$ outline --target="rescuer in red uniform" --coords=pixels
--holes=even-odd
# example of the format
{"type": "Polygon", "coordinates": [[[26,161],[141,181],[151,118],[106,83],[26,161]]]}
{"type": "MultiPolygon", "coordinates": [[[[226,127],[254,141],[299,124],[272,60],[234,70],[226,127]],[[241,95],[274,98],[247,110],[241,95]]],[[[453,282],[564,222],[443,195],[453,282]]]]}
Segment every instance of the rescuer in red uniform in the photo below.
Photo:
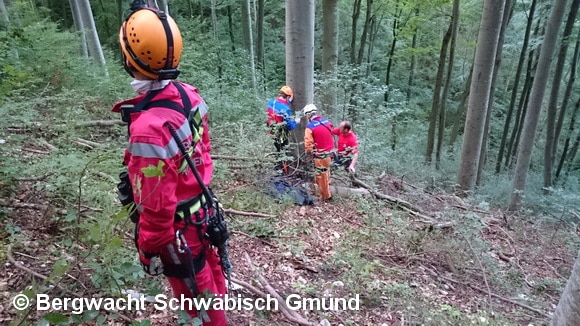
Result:
{"type": "Polygon", "coordinates": [[[333,126],[331,122],[319,115],[317,107],[313,104],[309,104],[304,107],[303,112],[308,120],[305,130],[304,140],[305,150],[307,154],[312,154],[315,167],[315,182],[318,186],[321,199],[326,200],[331,200],[332,196],[330,190],[330,165],[332,161],[332,153],[334,150],[334,137],[332,133],[333,126]]]}
{"type": "MultiPolygon", "coordinates": [[[[220,265],[221,259],[214,247],[207,226],[210,217],[218,211],[217,206],[210,206],[213,196],[206,196],[213,172],[213,165],[210,155],[211,146],[208,125],[208,108],[195,87],[176,81],[182,48],[182,38],[177,25],[169,15],[153,8],[141,7],[135,9],[123,22],[119,36],[125,70],[135,79],[130,83],[139,96],[115,104],[113,111],[121,113],[123,118],[129,125],[129,141],[124,158],[138,220],[136,238],[140,261],[145,271],[153,275],[163,273],[171,286],[175,298],[207,297],[214,293],[219,296],[226,293],[225,277],[220,265]],[[161,260],[162,267],[154,265],[155,260],[161,260]]],[[[204,325],[228,325],[224,311],[211,310],[205,311],[188,310],[189,316],[200,318],[204,325]]]]}

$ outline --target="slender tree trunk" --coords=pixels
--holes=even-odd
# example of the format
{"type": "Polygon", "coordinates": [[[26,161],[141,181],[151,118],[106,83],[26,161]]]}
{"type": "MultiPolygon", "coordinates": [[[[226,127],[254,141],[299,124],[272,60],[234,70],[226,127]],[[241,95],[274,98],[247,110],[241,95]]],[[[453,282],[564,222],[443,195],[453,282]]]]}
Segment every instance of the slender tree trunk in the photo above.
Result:
{"type": "Polygon", "coordinates": [[[79,7],[76,0],[69,0],[69,5],[70,3],[74,23],[76,32],[77,32],[80,38],[80,53],[82,57],[87,58],[88,54],[86,36],[86,32],[84,27],[82,18],[80,14],[79,7]]]}
{"type": "Polygon", "coordinates": [[[375,60],[373,59],[373,55],[376,42],[376,38],[379,32],[381,25],[382,18],[378,21],[376,15],[372,15],[370,25],[369,40],[367,49],[366,72],[365,76],[368,78],[373,70],[375,60]]]}
{"type": "MultiPolygon", "coordinates": [[[[385,82],[386,90],[384,94],[384,101],[386,106],[388,105],[390,94],[390,86],[391,72],[392,66],[394,59],[394,53],[396,48],[396,44],[398,39],[398,31],[400,27],[400,21],[402,13],[402,9],[396,10],[396,14],[393,20],[392,31],[392,40],[389,49],[387,67],[386,71],[385,82]]],[[[400,5],[397,1],[397,7],[400,5]]]]}
{"type": "Polygon", "coordinates": [[[220,80],[222,79],[222,75],[223,69],[221,59],[220,49],[217,36],[218,35],[217,30],[217,12],[216,14],[217,7],[216,0],[211,0],[211,10],[212,32],[212,37],[214,41],[214,45],[216,49],[217,69],[218,79],[220,80]]]}
{"type": "Polygon", "coordinates": [[[488,105],[495,55],[497,52],[498,40],[502,23],[505,0],[484,0],[483,12],[477,41],[478,43],[475,56],[473,77],[468,104],[468,108],[465,127],[460,165],[457,179],[457,183],[461,190],[466,191],[471,191],[475,188],[479,160],[485,123],[486,112],[488,105]]]}
{"type": "Polygon", "coordinates": [[[526,78],[524,84],[521,97],[519,101],[518,108],[516,114],[516,119],[510,138],[507,150],[507,154],[505,158],[505,167],[510,169],[513,165],[513,159],[517,153],[518,146],[520,138],[522,128],[526,113],[527,107],[529,101],[529,97],[531,90],[531,86],[533,83],[533,74],[532,70],[531,65],[534,59],[532,53],[529,59],[529,66],[526,78]]]}
{"type": "Polygon", "coordinates": [[[362,0],[354,0],[353,5],[353,12],[351,18],[351,31],[350,54],[350,60],[351,64],[356,64],[356,50],[357,30],[358,20],[360,15],[362,0]]]}
{"type": "Polygon", "coordinates": [[[550,189],[553,185],[552,177],[553,173],[553,166],[555,158],[555,150],[557,141],[555,128],[557,112],[558,100],[562,77],[567,54],[568,46],[574,23],[580,2],[580,0],[573,0],[564,29],[553,78],[548,106],[547,118],[546,139],[544,150],[544,171],[543,176],[544,186],[543,190],[546,195],[550,193],[550,189]]]}
{"type": "Polygon", "coordinates": [[[463,126],[465,121],[464,118],[467,105],[467,101],[469,97],[470,87],[472,81],[473,71],[473,67],[472,67],[468,76],[467,80],[465,84],[465,88],[461,96],[460,104],[458,106],[453,118],[452,128],[448,145],[450,150],[452,150],[455,143],[459,134],[461,126],[463,126]]]}
{"type": "Polygon", "coordinates": [[[249,0],[240,0],[241,8],[241,21],[242,29],[243,43],[244,47],[249,54],[251,45],[251,18],[249,0]]]}
{"type": "Polygon", "coordinates": [[[447,66],[447,74],[443,90],[441,101],[441,107],[439,111],[438,131],[438,135],[436,149],[436,169],[440,169],[441,152],[446,122],[446,105],[450,87],[454,65],[455,52],[455,48],[457,37],[457,32],[459,21],[459,0],[453,0],[453,7],[452,18],[450,23],[451,35],[449,50],[449,58],[447,66]]]}
{"type": "Polygon", "coordinates": [[[254,51],[252,26],[251,21],[252,21],[251,12],[250,0],[242,0],[245,2],[245,6],[244,6],[246,10],[242,10],[243,14],[245,11],[246,17],[245,22],[248,22],[246,27],[248,31],[248,49],[247,47],[252,77],[252,84],[255,97],[257,98],[257,80],[256,75],[254,51]]]}
{"type": "MultiPolygon", "coordinates": [[[[529,13],[521,51],[518,63],[516,70],[514,83],[505,121],[497,159],[495,168],[495,172],[499,173],[501,169],[501,163],[503,159],[504,151],[505,150],[512,117],[516,102],[521,74],[528,49],[529,38],[531,31],[535,10],[537,0],[532,0],[529,13]]],[[[507,155],[509,157],[509,150],[507,155]]]]}
{"type": "Polygon", "coordinates": [[[327,85],[323,90],[323,94],[322,109],[328,114],[332,114],[336,109],[338,89],[336,80],[337,80],[338,48],[338,0],[325,0],[322,2],[323,8],[323,28],[322,51],[322,71],[328,80],[327,85]]]}
{"type": "Polygon", "coordinates": [[[576,103],[574,111],[572,113],[568,130],[568,134],[565,140],[563,149],[557,169],[556,174],[556,180],[558,180],[560,176],[561,171],[566,159],[572,135],[573,135],[576,122],[576,116],[580,108],[580,98],[576,103]]]}
{"type": "Polygon", "coordinates": [[[526,179],[529,168],[538,119],[542,104],[547,83],[549,76],[551,63],[562,19],[566,6],[566,0],[555,0],[550,16],[544,36],[536,73],[524,122],[524,128],[522,132],[522,140],[519,146],[514,179],[512,195],[508,209],[512,211],[519,211],[522,204],[522,194],[525,188],[526,179]]]}
{"type": "Polygon", "coordinates": [[[427,145],[425,157],[425,163],[431,163],[435,144],[435,135],[440,106],[441,94],[441,90],[443,82],[443,74],[445,69],[445,65],[447,50],[451,36],[451,25],[450,25],[442,41],[439,57],[438,66],[433,95],[432,106],[429,118],[429,123],[427,145]]]}
{"type": "Polygon", "coordinates": [[[364,25],[363,26],[363,30],[361,35],[359,47],[356,62],[359,66],[362,64],[364,55],[364,50],[366,47],[366,43],[369,32],[370,26],[371,16],[371,12],[373,0],[366,0],[367,5],[364,25]]]}
{"type": "Polygon", "coordinates": [[[9,22],[9,17],[8,12],[6,6],[4,2],[4,0],[0,0],[0,14],[3,22],[4,21],[7,25],[9,22]]]}
{"type": "Polygon", "coordinates": [[[89,0],[74,0],[78,2],[77,3],[84,27],[87,32],[87,36],[88,50],[90,57],[103,67],[105,75],[108,77],[108,72],[106,68],[106,64],[104,56],[97,32],[90,5],[89,0]]]}
{"type": "Polygon", "coordinates": [[[264,24],[265,4],[265,0],[257,0],[257,7],[256,30],[256,60],[258,67],[262,72],[265,70],[264,51],[264,24]]]}
{"type": "Polygon", "coordinates": [[[232,10],[232,6],[228,5],[226,10],[228,18],[228,22],[229,36],[231,45],[231,49],[232,53],[236,51],[235,42],[234,32],[234,28],[232,10]]]}
{"type": "MultiPolygon", "coordinates": [[[[414,78],[416,62],[416,56],[414,51],[417,47],[417,25],[413,29],[413,33],[411,45],[411,51],[412,51],[409,70],[408,86],[406,94],[406,102],[409,103],[413,92],[414,82],[414,78]]],[[[415,10],[415,17],[418,17],[420,12],[418,6],[415,10]]]]}
{"type": "Polygon", "coordinates": [[[505,32],[509,23],[512,13],[513,4],[514,0],[506,0],[498,42],[497,51],[495,57],[495,61],[490,90],[489,101],[486,115],[484,131],[479,161],[476,181],[476,185],[480,185],[488,155],[488,151],[487,147],[491,118],[494,106],[494,97],[498,74],[502,59],[503,47],[505,36],[505,32]]]}
{"type": "MultiPolygon", "coordinates": [[[[580,32],[577,37],[574,52],[571,63],[569,69],[570,73],[566,89],[560,109],[555,131],[554,139],[559,139],[560,137],[568,105],[576,78],[576,74],[578,59],[580,52],[580,32]]],[[[554,143],[554,155],[556,155],[558,142],[554,143]]]]}
{"type": "Polygon", "coordinates": [[[577,154],[580,143],[580,132],[578,132],[577,136],[573,145],[572,146],[570,151],[568,155],[568,161],[564,182],[564,184],[567,179],[567,178],[574,166],[574,161],[577,154]]]}
{"type": "MultiPolygon", "coordinates": [[[[315,4],[314,0],[306,0],[302,1],[286,1],[286,25],[285,29],[286,43],[286,83],[293,86],[294,94],[294,101],[292,104],[294,110],[301,110],[307,103],[313,103],[314,94],[314,34],[315,4]]],[[[304,126],[301,126],[295,129],[293,133],[295,140],[302,140],[304,136],[304,126]]]]}
{"type": "Polygon", "coordinates": [[[569,278],[563,291],[551,321],[551,326],[563,326],[576,325],[580,319],[580,250],[576,259],[569,278]]]}

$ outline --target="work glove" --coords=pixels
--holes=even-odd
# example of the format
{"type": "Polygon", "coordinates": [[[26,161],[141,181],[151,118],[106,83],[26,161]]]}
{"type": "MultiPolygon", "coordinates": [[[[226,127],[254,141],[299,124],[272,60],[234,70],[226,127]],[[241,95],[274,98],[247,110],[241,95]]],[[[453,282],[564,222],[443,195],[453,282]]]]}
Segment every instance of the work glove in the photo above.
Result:
{"type": "Polygon", "coordinates": [[[163,267],[160,258],[158,254],[147,253],[140,250],[139,253],[139,259],[144,272],[150,275],[155,276],[159,275],[163,273],[163,267]]]}

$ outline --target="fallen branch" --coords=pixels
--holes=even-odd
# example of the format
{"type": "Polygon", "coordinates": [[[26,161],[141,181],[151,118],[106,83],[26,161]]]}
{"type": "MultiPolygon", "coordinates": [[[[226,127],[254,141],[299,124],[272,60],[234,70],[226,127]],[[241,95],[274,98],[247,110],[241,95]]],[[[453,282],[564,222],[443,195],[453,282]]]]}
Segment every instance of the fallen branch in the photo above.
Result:
{"type": "Polygon", "coordinates": [[[231,282],[241,286],[245,288],[251,292],[261,297],[267,297],[267,294],[256,287],[242,280],[237,279],[233,277],[231,277],[231,282]]]}
{"type": "Polygon", "coordinates": [[[41,274],[21,264],[15,260],[12,254],[12,244],[9,244],[7,250],[7,258],[13,265],[19,269],[24,271],[34,276],[50,283],[56,287],[63,291],[69,295],[77,297],[82,297],[78,294],[70,291],[64,288],[58,284],[58,282],[49,279],[48,277],[41,274]]]}
{"type": "Polygon", "coordinates": [[[84,139],[80,138],[77,138],[76,141],[78,143],[85,146],[92,148],[98,147],[102,147],[102,144],[84,139]]]}
{"type": "Polygon", "coordinates": [[[370,186],[356,177],[351,175],[351,179],[354,184],[362,187],[368,190],[372,194],[379,199],[385,200],[393,204],[410,209],[420,214],[420,209],[414,207],[408,202],[401,199],[384,194],[375,190],[370,186]]]}
{"type": "Polygon", "coordinates": [[[277,217],[274,215],[254,212],[240,211],[232,209],[224,209],[224,212],[230,214],[244,216],[248,216],[259,217],[270,218],[277,217]]]}
{"type": "Polygon", "coordinates": [[[454,279],[440,274],[426,267],[425,268],[432,276],[441,278],[452,283],[469,287],[473,289],[489,295],[502,301],[510,303],[516,305],[534,312],[542,316],[548,318],[552,318],[549,315],[537,309],[530,306],[526,305],[505,297],[490,292],[473,285],[459,281],[454,279]]]}
{"type": "Polygon", "coordinates": [[[50,154],[49,152],[41,150],[30,148],[25,148],[27,147],[21,149],[24,151],[29,152],[37,154],[47,155],[50,154]]]}
{"type": "Polygon", "coordinates": [[[122,125],[127,124],[119,119],[114,119],[116,120],[105,120],[85,121],[78,122],[74,125],[77,127],[83,127],[102,126],[107,126],[122,125]]]}
{"type": "Polygon", "coordinates": [[[486,286],[489,300],[490,309],[492,309],[492,301],[491,292],[487,278],[485,269],[478,254],[477,254],[468,238],[465,235],[461,234],[461,235],[468,244],[468,245],[476,259],[480,268],[482,272],[483,279],[486,286]]]}
{"type": "Polygon", "coordinates": [[[278,301],[280,309],[284,316],[292,322],[299,325],[310,326],[317,326],[318,324],[309,321],[295,311],[290,310],[286,307],[285,300],[278,293],[268,282],[263,276],[259,274],[257,270],[254,267],[253,263],[250,258],[247,252],[244,252],[245,257],[249,264],[252,271],[255,275],[260,283],[264,288],[268,294],[272,296],[278,301]]]}

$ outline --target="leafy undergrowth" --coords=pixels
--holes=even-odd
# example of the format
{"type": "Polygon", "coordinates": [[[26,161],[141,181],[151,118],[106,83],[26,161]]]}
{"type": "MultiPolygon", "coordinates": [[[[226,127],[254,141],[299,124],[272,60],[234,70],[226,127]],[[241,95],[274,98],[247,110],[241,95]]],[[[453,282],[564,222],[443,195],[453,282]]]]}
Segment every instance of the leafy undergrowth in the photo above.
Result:
{"type": "MultiPolygon", "coordinates": [[[[307,307],[296,312],[312,322],[326,320],[332,325],[536,325],[547,323],[569,274],[579,243],[576,227],[564,221],[540,216],[513,216],[484,205],[472,205],[449,193],[428,190],[390,175],[360,177],[382,193],[406,201],[411,207],[400,207],[366,194],[335,197],[333,202],[298,208],[288,201],[277,202],[263,193],[272,163],[261,146],[253,146],[244,159],[216,158],[215,190],[226,209],[262,213],[259,217],[229,213],[231,230],[230,257],[234,267],[233,277],[265,292],[264,281],[283,298],[321,299],[326,298],[360,298],[360,308],[328,311],[307,307]]],[[[49,294],[56,297],[116,297],[129,290],[150,294],[171,293],[164,279],[145,276],[137,262],[132,243],[132,226],[119,206],[114,192],[124,140],[124,126],[84,127],[68,128],[58,124],[47,114],[45,122],[24,123],[17,121],[4,129],[3,153],[8,153],[0,168],[1,269],[0,274],[0,324],[26,325],[30,324],[177,325],[180,315],[167,311],[158,311],[149,306],[145,311],[90,311],[79,314],[57,311],[16,310],[11,303],[16,294],[49,294]]],[[[280,312],[253,309],[228,311],[230,325],[296,325],[280,312]]],[[[258,298],[258,291],[236,286],[230,294],[242,298],[258,298]]],[[[256,144],[255,135],[238,132],[237,144],[256,144]]],[[[214,133],[214,148],[222,150],[232,145],[218,133],[214,133]]],[[[348,177],[337,171],[332,184],[348,186],[348,177]]]]}

